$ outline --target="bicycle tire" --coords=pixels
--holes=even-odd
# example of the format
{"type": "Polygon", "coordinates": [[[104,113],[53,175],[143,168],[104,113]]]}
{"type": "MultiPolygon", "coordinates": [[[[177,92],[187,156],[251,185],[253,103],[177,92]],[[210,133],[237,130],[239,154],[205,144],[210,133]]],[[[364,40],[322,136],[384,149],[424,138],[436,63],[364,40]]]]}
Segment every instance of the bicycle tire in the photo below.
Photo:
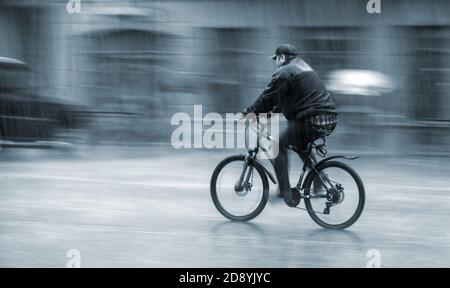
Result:
{"type": "Polygon", "coordinates": [[[246,215],[241,216],[237,216],[230,213],[222,206],[218,198],[216,186],[218,177],[219,177],[220,173],[225,166],[233,162],[238,161],[245,161],[245,155],[235,155],[227,158],[220,162],[215,169],[212,175],[210,185],[210,191],[213,203],[219,212],[225,217],[233,221],[242,222],[250,221],[258,216],[264,209],[267,203],[269,194],[269,185],[267,177],[264,170],[258,165],[253,165],[253,166],[261,177],[263,186],[263,197],[261,197],[261,200],[257,207],[253,211],[246,215]]]}
{"type": "Polygon", "coordinates": [[[308,196],[311,188],[312,183],[314,183],[314,178],[323,170],[330,167],[339,168],[345,170],[353,179],[357,185],[358,189],[359,198],[358,205],[353,215],[346,221],[342,223],[338,224],[329,224],[319,218],[313,208],[311,203],[311,199],[305,198],[305,205],[308,213],[314,222],[320,226],[327,229],[340,230],[346,229],[355,223],[360,217],[364,209],[365,203],[365,190],[364,185],[360,177],[355,170],[346,164],[341,162],[334,161],[330,161],[324,163],[318,167],[316,167],[317,172],[313,170],[309,173],[307,177],[303,186],[305,192],[305,196],[308,196]]]}

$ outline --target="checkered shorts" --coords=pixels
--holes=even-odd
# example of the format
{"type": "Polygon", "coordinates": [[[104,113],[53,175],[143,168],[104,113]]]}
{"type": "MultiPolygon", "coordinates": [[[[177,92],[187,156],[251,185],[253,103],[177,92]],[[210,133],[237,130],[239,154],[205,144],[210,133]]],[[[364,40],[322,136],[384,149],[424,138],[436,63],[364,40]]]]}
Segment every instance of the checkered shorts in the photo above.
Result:
{"type": "Polygon", "coordinates": [[[311,125],[319,134],[326,136],[332,133],[336,127],[337,123],[337,115],[331,114],[325,114],[323,115],[312,116],[312,117],[306,119],[306,123],[311,125]]]}

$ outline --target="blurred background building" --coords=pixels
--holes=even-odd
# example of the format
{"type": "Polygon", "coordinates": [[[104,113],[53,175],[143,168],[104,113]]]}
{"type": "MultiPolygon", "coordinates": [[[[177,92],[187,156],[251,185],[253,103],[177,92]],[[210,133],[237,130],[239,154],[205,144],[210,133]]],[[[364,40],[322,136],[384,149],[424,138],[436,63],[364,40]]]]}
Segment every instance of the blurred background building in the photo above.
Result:
{"type": "Polygon", "coordinates": [[[332,149],[391,154],[424,154],[446,155],[450,153],[450,2],[443,0],[382,0],[382,14],[371,15],[366,10],[367,0],[264,1],[254,0],[224,1],[191,0],[157,1],[81,0],[81,14],[68,14],[65,0],[0,0],[0,36],[1,134],[4,141],[64,139],[90,145],[143,145],[155,143],[169,143],[172,130],[169,119],[177,112],[193,113],[193,104],[202,104],[204,113],[213,111],[220,113],[241,111],[256,98],[270,79],[275,67],[268,57],[280,43],[292,43],[298,47],[304,59],[318,71],[332,92],[341,114],[340,126],[330,140],[332,149]]]}

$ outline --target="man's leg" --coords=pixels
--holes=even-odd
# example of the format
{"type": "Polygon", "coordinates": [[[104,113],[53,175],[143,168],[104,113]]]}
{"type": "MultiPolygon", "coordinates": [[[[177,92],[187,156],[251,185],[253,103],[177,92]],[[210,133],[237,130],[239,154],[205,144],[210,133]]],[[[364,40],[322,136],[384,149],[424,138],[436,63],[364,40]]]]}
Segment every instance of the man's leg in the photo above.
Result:
{"type": "Polygon", "coordinates": [[[287,150],[289,143],[288,139],[288,135],[289,131],[286,131],[281,137],[279,143],[279,151],[277,156],[274,161],[274,168],[278,181],[280,191],[279,192],[281,197],[284,197],[285,193],[290,190],[290,185],[288,171],[288,165],[287,150]]]}
{"type": "MultiPolygon", "coordinates": [[[[331,123],[317,127],[312,126],[310,123],[306,123],[303,134],[304,134],[303,139],[307,141],[304,144],[304,145],[310,142],[316,138],[324,134],[329,135],[336,127],[336,122],[331,123]]],[[[317,196],[323,196],[327,194],[327,190],[323,182],[320,177],[315,177],[313,184],[313,193],[317,196]]],[[[328,175],[322,172],[321,174],[326,177],[328,175]]],[[[304,162],[306,160],[302,158],[304,162]]]]}
{"type": "Polygon", "coordinates": [[[304,162],[308,160],[307,157],[309,156],[307,152],[306,151],[308,147],[308,144],[313,140],[316,135],[316,131],[307,123],[303,122],[297,126],[297,135],[295,138],[295,146],[299,148],[300,151],[303,151],[303,153],[299,152],[298,154],[302,161],[304,162]]]}
{"type": "Polygon", "coordinates": [[[274,166],[276,175],[278,180],[280,191],[280,195],[284,198],[287,203],[291,201],[293,197],[292,195],[289,177],[288,164],[288,158],[287,149],[289,145],[297,146],[299,143],[299,137],[301,137],[301,127],[300,123],[294,122],[289,122],[289,127],[285,133],[281,136],[279,144],[279,153],[277,157],[274,162],[274,166]]]}

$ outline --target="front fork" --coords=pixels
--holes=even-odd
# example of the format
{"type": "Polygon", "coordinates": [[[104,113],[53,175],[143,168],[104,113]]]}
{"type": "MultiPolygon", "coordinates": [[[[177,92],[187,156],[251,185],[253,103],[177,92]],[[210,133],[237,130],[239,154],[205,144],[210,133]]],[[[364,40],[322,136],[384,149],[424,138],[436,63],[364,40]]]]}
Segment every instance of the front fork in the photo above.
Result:
{"type": "Polygon", "coordinates": [[[247,155],[244,162],[242,171],[239,179],[235,184],[235,191],[238,192],[243,192],[244,190],[248,191],[252,188],[252,184],[250,182],[250,176],[251,178],[253,172],[254,166],[249,164],[250,163],[253,156],[253,153],[249,153],[251,154],[247,155]]]}

